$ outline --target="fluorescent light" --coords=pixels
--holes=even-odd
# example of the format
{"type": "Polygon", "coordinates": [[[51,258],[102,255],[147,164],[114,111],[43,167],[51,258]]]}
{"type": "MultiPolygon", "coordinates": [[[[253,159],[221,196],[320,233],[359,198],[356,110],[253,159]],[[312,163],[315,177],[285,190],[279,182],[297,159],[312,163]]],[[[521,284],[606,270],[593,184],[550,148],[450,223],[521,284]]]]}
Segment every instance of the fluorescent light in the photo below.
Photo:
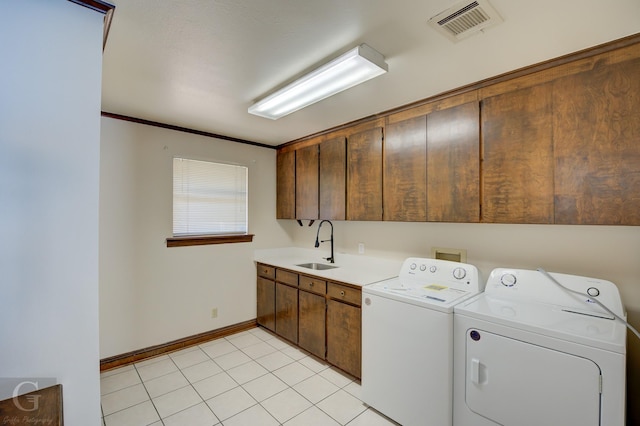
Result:
{"type": "Polygon", "coordinates": [[[384,73],[389,69],[381,54],[365,44],[362,44],[347,52],[307,74],[249,107],[248,112],[252,114],[275,120],[368,80],[384,73]]]}

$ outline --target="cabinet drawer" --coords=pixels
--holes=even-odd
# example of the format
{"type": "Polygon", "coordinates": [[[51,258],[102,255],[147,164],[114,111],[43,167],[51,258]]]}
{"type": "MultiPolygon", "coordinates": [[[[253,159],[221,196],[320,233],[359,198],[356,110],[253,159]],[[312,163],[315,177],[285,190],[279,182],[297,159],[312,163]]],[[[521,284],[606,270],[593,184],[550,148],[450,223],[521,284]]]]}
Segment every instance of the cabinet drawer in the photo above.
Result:
{"type": "Polygon", "coordinates": [[[305,290],[311,292],[323,295],[326,294],[326,281],[317,278],[301,275],[300,274],[299,281],[299,286],[301,290],[305,290]]]}
{"type": "Polygon", "coordinates": [[[298,274],[284,270],[280,269],[276,269],[276,281],[293,286],[298,287],[298,274]]]}
{"type": "Polygon", "coordinates": [[[361,306],[361,290],[354,288],[334,283],[328,282],[327,293],[330,298],[361,306]]]}
{"type": "Polygon", "coordinates": [[[274,267],[263,264],[258,263],[257,268],[257,270],[258,276],[270,279],[274,279],[275,277],[275,269],[274,267]]]}

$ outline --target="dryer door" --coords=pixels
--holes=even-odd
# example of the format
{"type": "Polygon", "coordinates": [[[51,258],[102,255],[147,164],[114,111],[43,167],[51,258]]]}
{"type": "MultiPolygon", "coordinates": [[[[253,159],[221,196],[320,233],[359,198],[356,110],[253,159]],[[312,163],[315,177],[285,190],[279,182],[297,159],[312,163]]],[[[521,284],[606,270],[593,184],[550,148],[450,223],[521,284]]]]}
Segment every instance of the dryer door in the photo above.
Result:
{"type": "Polygon", "coordinates": [[[600,422],[600,369],[594,361],[477,329],[467,330],[466,345],[466,403],[472,411],[498,424],[526,426],[557,425],[599,426],[600,422]]]}

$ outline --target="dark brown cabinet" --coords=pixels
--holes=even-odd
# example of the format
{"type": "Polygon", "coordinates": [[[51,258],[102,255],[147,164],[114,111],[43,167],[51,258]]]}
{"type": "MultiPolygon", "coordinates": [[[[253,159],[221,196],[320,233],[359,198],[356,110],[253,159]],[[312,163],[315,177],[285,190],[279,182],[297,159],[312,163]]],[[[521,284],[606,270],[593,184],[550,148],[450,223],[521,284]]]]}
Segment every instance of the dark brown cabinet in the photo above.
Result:
{"type": "Polygon", "coordinates": [[[478,102],[472,102],[429,113],[427,117],[427,153],[427,189],[427,220],[439,222],[478,222],[480,218],[480,122],[478,102]]]}
{"type": "Polygon", "coordinates": [[[501,223],[522,223],[549,224],[554,222],[554,177],[552,113],[552,84],[543,84],[508,92],[482,100],[483,173],[483,189],[482,218],[484,222],[501,223]]]}
{"type": "Polygon", "coordinates": [[[334,283],[329,283],[327,290],[328,299],[327,304],[326,325],[327,329],[326,356],[327,361],[356,377],[361,377],[361,338],[361,290],[334,283]]]}
{"type": "Polygon", "coordinates": [[[361,369],[361,311],[360,307],[361,289],[357,287],[326,281],[314,276],[301,275],[288,270],[258,263],[257,289],[258,293],[258,324],[273,331],[280,336],[296,344],[301,348],[360,379],[361,369]],[[275,322],[274,328],[269,327],[275,322]]]}
{"type": "Polygon", "coordinates": [[[294,343],[298,343],[298,275],[294,273],[276,268],[275,314],[276,314],[275,330],[277,334],[294,343]]]}
{"type": "Polygon", "coordinates": [[[312,145],[296,150],[295,196],[296,211],[295,215],[297,219],[317,219],[319,211],[318,207],[319,195],[319,150],[318,145],[312,145]]]}
{"type": "Polygon", "coordinates": [[[275,332],[275,268],[267,265],[258,264],[257,291],[257,323],[270,330],[275,332]]]}
{"type": "Polygon", "coordinates": [[[339,137],[324,141],[319,146],[319,200],[319,218],[331,220],[345,220],[346,216],[346,141],[344,137],[339,137]]]}
{"type": "Polygon", "coordinates": [[[298,345],[302,348],[319,357],[324,359],[326,349],[325,340],[326,320],[325,316],[326,310],[326,282],[317,278],[301,275],[300,278],[299,301],[299,336],[298,345]]]}
{"type": "Polygon", "coordinates": [[[633,225],[640,225],[640,95],[640,58],[599,67],[556,80],[553,86],[553,137],[555,144],[555,222],[562,224],[633,225]]]}
{"type": "Polygon", "coordinates": [[[383,207],[382,198],[382,142],[383,132],[381,127],[377,127],[348,136],[347,144],[347,220],[380,221],[383,216],[382,211],[383,207]]]}
{"type": "Polygon", "coordinates": [[[317,206],[318,218],[360,221],[408,221],[552,224],[640,225],[640,96],[640,35],[485,80],[385,113],[341,126],[281,148],[278,157],[278,218],[296,218],[296,145],[299,145],[298,217],[313,216],[317,206]],[[315,158],[306,159],[312,144],[319,148],[319,169],[317,194],[314,177],[304,170],[315,167],[315,158]],[[304,199],[317,197],[319,201],[316,207],[304,199]]]}
{"type": "Polygon", "coordinates": [[[383,212],[384,220],[391,221],[397,221],[418,222],[427,220],[427,117],[423,115],[401,121],[387,124],[386,128],[383,158],[383,212]]]}
{"type": "Polygon", "coordinates": [[[384,220],[399,221],[478,222],[480,218],[480,130],[479,103],[475,101],[434,110],[425,115],[402,119],[392,116],[386,124],[383,165],[383,180],[384,220]]]}
{"type": "Polygon", "coordinates": [[[295,219],[295,209],[296,205],[295,196],[295,182],[296,170],[295,151],[290,151],[286,152],[278,152],[277,157],[276,184],[276,219],[295,219]]]}
{"type": "Polygon", "coordinates": [[[275,282],[258,276],[257,285],[257,323],[270,330],[275,332],[275,282]]]}

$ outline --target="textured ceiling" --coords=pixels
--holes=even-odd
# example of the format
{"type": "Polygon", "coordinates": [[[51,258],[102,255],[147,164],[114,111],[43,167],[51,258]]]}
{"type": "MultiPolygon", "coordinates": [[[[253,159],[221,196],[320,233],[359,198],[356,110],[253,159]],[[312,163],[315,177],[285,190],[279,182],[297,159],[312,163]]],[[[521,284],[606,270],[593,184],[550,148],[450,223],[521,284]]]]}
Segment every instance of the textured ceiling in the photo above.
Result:
{"type": "Polygon", "coordinates": [[[102,105],[104,111],[272,145],[278,145],[329,128],[422,99],[502,73],[640,32],[640,2],[636,0],[490,0],[505,22],[457,43],[451,42],[426,24],[429,18],[455,4],[455,0],[110,0],[116,8],[104,55],[102,105]],[[251,115],[246,110],[254,101],[309,69],[361,43],[366,43],[384,55],[389,66],[387,74],[275,121],[251,115]]]}

